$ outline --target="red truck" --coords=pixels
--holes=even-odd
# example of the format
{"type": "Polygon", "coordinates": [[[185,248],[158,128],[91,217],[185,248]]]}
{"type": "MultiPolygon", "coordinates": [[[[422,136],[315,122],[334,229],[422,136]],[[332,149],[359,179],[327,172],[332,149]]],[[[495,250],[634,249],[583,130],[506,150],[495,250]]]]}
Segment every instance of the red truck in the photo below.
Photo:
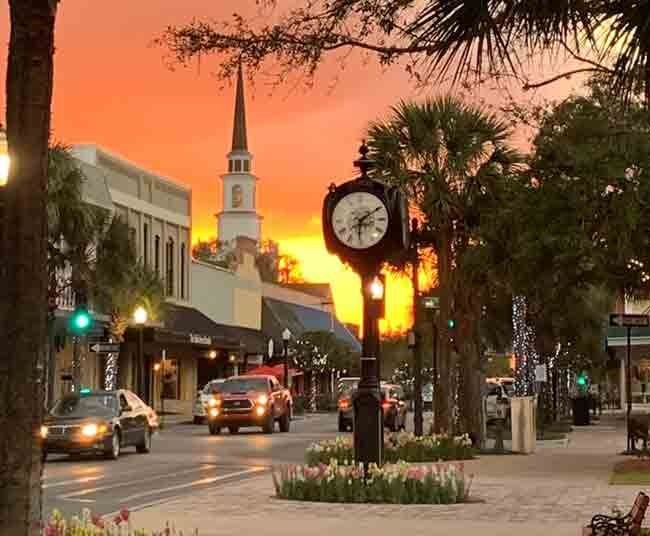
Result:
{"type": "Polygon", "coordinates": [[[273,433],[277,421],[281,432],[289,432],[292,413],[292,398],[290,393],[287,389],[283,388],[274,376],[258,375],[260,376],[241,376],[231,377],[219,385],[218,392],[209,399],[207,411],[209,432],[213,435],[219,434],[222,428],[227,427],[232,435],[237,433],[241,427],[261,427],[265,433],[269,434],[273,433]]]}

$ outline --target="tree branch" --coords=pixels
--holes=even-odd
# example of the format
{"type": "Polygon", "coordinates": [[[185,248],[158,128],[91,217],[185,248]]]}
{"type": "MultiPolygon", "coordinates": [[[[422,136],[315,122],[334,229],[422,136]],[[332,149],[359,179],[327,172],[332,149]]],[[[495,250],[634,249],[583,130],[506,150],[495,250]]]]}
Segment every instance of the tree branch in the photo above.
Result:
{"type": "Polygon", "coordinates": [[[610,71],[605,71],[599,67],[589,67],[587,68],[581,68],[568,71],[552,77],[543,81],[538,82],[534,83],[528,83],[523,86],[523,89],[527,91],[533,89],[537,89],[544,86],[549,85],[563,78],[567,78],[567,79],[576,74],[586,73],[591,72],[612,72],[610,71]]]}

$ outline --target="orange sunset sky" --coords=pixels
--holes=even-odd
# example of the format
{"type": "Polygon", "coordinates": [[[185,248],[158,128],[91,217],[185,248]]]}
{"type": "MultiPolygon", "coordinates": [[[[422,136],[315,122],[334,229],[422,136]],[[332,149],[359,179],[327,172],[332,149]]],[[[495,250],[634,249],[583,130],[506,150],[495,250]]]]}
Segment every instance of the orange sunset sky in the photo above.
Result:
{"type": "MultiPolygon", "coordinates": [[[[200,65],[169,70],[164,59],[165,51],[150,45],[166,26],[190,21],[194,17],[229,18],[233,12],[254,13],[255,0],[117,0],[102,2],[95,0],[61,0],[58,19],[53,110],[53,139],[67,143],[94,142],[147,168],[193,187],[193,240],[215,236],[215,214],[221,208],[218,176],[226,170],[226,154],[230,147],[234,102],[234,86],[223,85],[210,74],[219,58],[204,57],[200,65]]],[[[373,60],[366,63],[354,55],[343,72],[332,61],[324,66],[311,89],[295,86],[295,80],[273,91],[260,76],[247,92],[249,146],[255,157],[254,172],[261,178],[258,187],[258,206],[264,218],[263,236],[279,241],[282,249],[300,258],[305,279],[332,283],[340,319],[359,323],[361,303],[358,278],[325,252],[320,231],[320,207],[328,185],[353,176],[353,161],[368,121],[386,114],[390,106],[403,99],[424,97],[429,92],[418,90],[399,66],[384,73],[373,60]]],[[[391,278],[387,289],[388,315],[383,329],[398,330],[409,328],[410,289],[406,281],[391,278]]],[[[9,39],[8,3],[0,4],[0,36],[7,46],[9,39]]],[[[577,83],[567,82],[548,90],[551,96],[564,94],[577,83]]],[[[6,52],[0,56],[0,75],[5,78],[6,52]]],[[[489,91],[479,96],[496,103],[499,95],[489,91]]],[[[436,85],[431,91],[445,91],[445,86],[436,85]]]]}

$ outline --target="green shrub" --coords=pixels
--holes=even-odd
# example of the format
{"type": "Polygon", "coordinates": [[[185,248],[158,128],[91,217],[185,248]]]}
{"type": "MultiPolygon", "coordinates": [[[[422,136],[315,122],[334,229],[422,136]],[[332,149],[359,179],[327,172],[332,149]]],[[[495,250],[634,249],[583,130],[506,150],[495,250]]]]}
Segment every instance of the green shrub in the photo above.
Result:
{"type": "MultiPolygon", "coordinates": [[[[399,432],[384,435],[383,459],[385,463],[395,463],[400,461],[420,463],[472,459],[474,452],[471,446],[471,442],[467,436],[451,437],[444,435],[432,435],[417,437],[411,433],[399,432]]],[[[309,446],[306,452],[306,461],[309,466],[328,463],[333,459],[340,465],[347,465],[353,463],[354,453],[352,437],[346,436],[340,436],[335,439],[318,442],[309,446]]]]}
{"type": "Polygon", "coordinates": [[[273,480],[277,497],[289,500],[341,503],[435,504],[450,504],[466,502],[469,498],[472,476],[466,479],[463,465],[447,464],[428,467],[411,466],[405,463],[386,465],[381,468],[371,464],[368,477],[364,478],[363,467],[354,465],[340,465],[333,459],[329,465],[321,464],[315,467],[303,466],[286,466],[273,470],[273,480]]]}

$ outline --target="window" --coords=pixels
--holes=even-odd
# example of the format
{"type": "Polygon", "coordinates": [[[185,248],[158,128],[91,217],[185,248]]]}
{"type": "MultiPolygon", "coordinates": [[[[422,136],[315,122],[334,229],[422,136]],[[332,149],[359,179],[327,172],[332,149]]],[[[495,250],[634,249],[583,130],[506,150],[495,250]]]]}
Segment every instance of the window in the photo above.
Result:
{"type": "Polygon", "coordinates": [[[233,160],[229,160],[229,165],[228,170],[231,174],[232,173],[234,169],[233,160]]]}
{"type": "Polygon", "coordinates": [[[250,170],[250,161],[248,160],[244,160],[243,163],[243,168],[244,172],[249,172],[250,170]]]}
{"type": "Polygon", "coordinates": [[[173,296],[174,292],[174,241],[170,238],[167,245],[166,260],[166,280],[167,296],[173,296]]]}
{"type": "Polygon", "coordinates": [[[185,299],[185,272],[186,268],[185,264],[186,250],[186,244],[182,242],[180,250],[180,295],[181,299],[185,299]]]}
{"type": "Polygon", "coordinates": [[[159,275],[160,277],[160,236],[156,234],[154,244],[154,257],[155,271],[158,277],[159,275]]]}
{"type": "Polygon", "coordinates": [[[137,241],[136,228],[132,227],[129,227],[129,239],[131,246],[135,252],[136,250],[137,252],[137,241]]]}
{"type": "Polygon", "coordinates": [[[232,194],[232,208],[238,208],[242,207],[243,201],[243,190],[241,185],[237,184],[232,187],[231,196],[232,194]]]}
{"type": "Polygon", "coordinates": [[[145,266],[148,266],[149,262],[149,256],[148,252],[149,248],[149,227],[147,223],[144,223],[143,228],[143,261],[145,266]]]}
{"type": "Polygon", "coordinates": [[[179,364],[177,359],[165,359],[163,362],[163,368],[162,373],[163,377],[162,396],[166,399],[173,399],[178,400],[180,392],[179,385],[179,364]]]}
{"type": "Polygon", "coordinates": [[[235,167],[234,171],[237,172],[241,172],[242,170],[242,161],[240,160],[235,160],[235,167]]]}

